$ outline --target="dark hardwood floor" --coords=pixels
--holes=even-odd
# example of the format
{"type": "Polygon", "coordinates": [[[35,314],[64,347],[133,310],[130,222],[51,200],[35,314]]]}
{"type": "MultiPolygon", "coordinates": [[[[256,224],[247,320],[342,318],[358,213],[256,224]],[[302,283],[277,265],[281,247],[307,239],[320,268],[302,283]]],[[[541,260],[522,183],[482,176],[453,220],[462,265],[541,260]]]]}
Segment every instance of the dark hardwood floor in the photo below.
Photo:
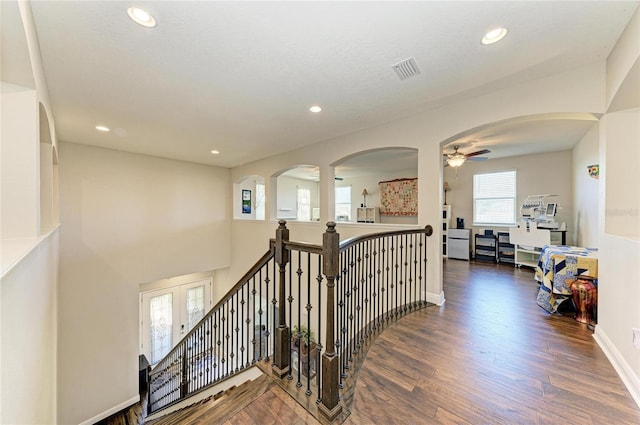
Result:
{"type": "MultiPolygon", "coordinates": [[[[370,349],[358,378],[351,415],[346,419],[345,424],[524,424],[640,424],[640,410],[593,338],[588,328],[569,317],[550,315],[536,305],[537,285],[530,270],[492,264],[449,260],[445,262],[445,305],[430,307],[405,317],[382,333],[370,349]]],[[[184,416],[180,423],[268,424],[275,423],[290,424],[319,423],[277,386],[273,385],[235,414],[216,420],[216,411],[194,413],[195,422],[184,416]]]]}

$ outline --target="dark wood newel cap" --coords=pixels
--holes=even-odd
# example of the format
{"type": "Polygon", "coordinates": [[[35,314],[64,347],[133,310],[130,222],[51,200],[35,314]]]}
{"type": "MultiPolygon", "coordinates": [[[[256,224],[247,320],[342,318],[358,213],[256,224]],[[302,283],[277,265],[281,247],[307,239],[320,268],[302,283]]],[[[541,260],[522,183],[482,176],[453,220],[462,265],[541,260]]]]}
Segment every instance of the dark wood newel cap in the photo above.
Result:
{"type": "Polygon", "coordinates": [[[426,231],[426,235],[429,236],[431,236],[433,233],[433,229],[431,225],[426,225],[425,227],[426,231]]]}
{"type": "Polygon", "coordinates": [[[336,224],[334,221],[330,221],[326,223],[327,228],[327,232],[332,233],[332,232],[336,232],[336,224]]]}
{"type": "Polygon", "coordinates": [[[281,229],[286,227],[286,221],[284,220],[280,220],[278,221],[279,225],[280,230],[281,229]]]}

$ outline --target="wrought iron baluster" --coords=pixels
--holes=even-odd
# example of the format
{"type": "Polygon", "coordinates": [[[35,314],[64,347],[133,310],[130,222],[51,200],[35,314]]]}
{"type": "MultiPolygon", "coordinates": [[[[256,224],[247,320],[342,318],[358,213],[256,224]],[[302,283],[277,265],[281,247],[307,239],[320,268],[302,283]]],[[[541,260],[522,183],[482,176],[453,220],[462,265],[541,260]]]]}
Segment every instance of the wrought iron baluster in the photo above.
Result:
{"type": "Polygon", "coordinates": [[[263,283],[262,278],[262,271],[260,271],[260,278],[258,283],[259,291],[259,299],[258,297],[259,307],[258,313],[259,317],[259,338],[258,342],[259,346],[259,359],[262,360],[263,358],[263,337],[265,328],[263,322],[263,312],[262,307],[263,303],[262,290],[263,283]]]}
{"type": "MultiPolygon", "coordinates": [[[[319,358],[323,348],[321,341],[322,329],[322,285],[323,280],[322,269],[322,256],[318,255],[318,274],[317,278],[318,288],[318,334],[317,332],[318,340],[315,368],[316,370],[317,394],[317,403],[321,403],[321,370],[319,358]]],[[[309,360],[309,365],[311,364],[310,357],[309,360]]],[[[309,352],[309,357],[312,355],[309,352]]]]}
{"type": "Polygon", "coordinates": [[[297,358],[297,378],[296,387],[298,388],[302,387],[301,378],[301,362],[300,343],[301,345],[300,334],[301,321],[302,305],[301,306],[302,299],[302,276],[303,272],[302,267],[302,258],[301,256],[302,252],[298,250],[298,258],[297,281],[298,285],[297,320],[297,331],[295,337],[298,349],[297,358]]]}
{"type": "Polygon", "coordinates": [[[402,269],[403,273],[402,284],[403,284],[404,296],[403,302],[402,313],[405,314],[407,309],[407,264],[408,266],[407,257],[407,251],[408,251],[407,247],[406,234],[400,237],[402,241],[401,248],[401,259],[403,267],[402,269]]]}
{"type": "Polygon", "coordinates": [[[239,335],[238,317],[239,297],[237,293],[232,297],[231,321],[230,326],[232,331],[232,335],[231,342],[232,340],[230,357],[232,362],[232,367],[231,369],[232,373],[237,373],[239,369],[238,365],[239,335]]]}
{"type": "MultiPolygon", "coordinates": [[[[293,277],[293,263],[295,256],[290,254],[289,272],[288,281],[288,289],[289,295],[287,299],[288,303],[289,311],[288,317],[289,317],[288,323],[291,325],[293,322],[292,307],[294,299],[292,291],[293,277]]],[[[291,347],[293,335],[292,334],[292,325],[290,327],[289,337],[287,343],[287,348],[289,356],[289,367],[287,375],[287,380],[293,380],[292,371],[293,366],[291,363],[291,347]]],[[[297,252],[300,253],[299,249],[297,252]]]]}
{"type": "MultiPolygon", "coordinates": [[[[310,344],[311,322],[310,324],[311,316],[311,308],[312,310],[311,300],[311,253],[308,253],[307,260],[308,267],[307,280],[307,303],[305,308],[307,312],[307,329],[308,331],[306,335],[307,355],[307,359],[305,367],[307,374],[307,388],[305,393],[309,397],[312,393],[310,387],[310,360],[309,362],[310,354],[310,344]]],[[[302,357],[301,352],[298,357],[302,357]]],[[[299,348],[302,350],[302,347],[299,348]]]]}
{"type": "Polygon", "coordinates": [[[365,288],[364,295],[365,299],[364,300],[365,305],[364,328],[365,328],[364,333],[365,339],[369,337],[370,333],[371,321],[371,262],[371,241],[367,240],[364,244],[365,256],[365,280],[364,284],[365,288]]]}
{"type": "Polygon", "coordinates": [[[346,290],[345,290],[346,274],[345,263],[346,253],[341,251],[340,256],[340,266],[341,274],[337,282],[337,291],[339,299],[338,304],[338,331],[336,347],[340,360],[340,372],[339,387],[343,389],[343,379],[346,378],[345,369],[345,364],[346,358],[344,349],[345,347],[344,328],[345,322],[345,304],[346,290]]]}
{"type": "MultiPolygon", "coordinates": [[[[265,361],[268,362],[270,361],[270,344],[271,326],[269,312],[269,285],[270,281],[269,274],[269,267],[267,266],[266,276],[264,284],[265,288],[265,296],[264,300],[266,305],[265,318],[265,342],[266,346],[264,347],[265,361]]],[[[274,271],[275,269],[275,263],[274,265],[274,271]]]]}
{"type": "Polygon", "coordinates": [[[244,286],[239,292],[241,298],[239,302],[240,315],[239,320],[240,333],[239,338],[239,356],[240,370],[243,370],[245,367],[245,357],[244,336],[245,326],[246,328],[245,319],[245,307],[244,290],[244,286]]]}

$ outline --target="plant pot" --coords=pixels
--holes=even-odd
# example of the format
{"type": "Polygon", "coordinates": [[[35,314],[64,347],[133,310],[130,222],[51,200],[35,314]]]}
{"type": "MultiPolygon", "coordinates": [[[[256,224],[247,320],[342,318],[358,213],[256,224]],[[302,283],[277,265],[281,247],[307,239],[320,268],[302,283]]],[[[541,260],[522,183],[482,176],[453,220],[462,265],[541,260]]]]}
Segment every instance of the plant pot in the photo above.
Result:
{"type": "Polygon", "coordinates": [[[301,340],[299,346],[296,340],[292,340],[291,348],[292,352],[291,360],[292,362],[292,368],[296,370],[300,368],[302,375],[310,379],[314,378],[316,374],[316,367],[318,350],[317,349],[317,344],[313,341],[308,347],[301,340]]]}

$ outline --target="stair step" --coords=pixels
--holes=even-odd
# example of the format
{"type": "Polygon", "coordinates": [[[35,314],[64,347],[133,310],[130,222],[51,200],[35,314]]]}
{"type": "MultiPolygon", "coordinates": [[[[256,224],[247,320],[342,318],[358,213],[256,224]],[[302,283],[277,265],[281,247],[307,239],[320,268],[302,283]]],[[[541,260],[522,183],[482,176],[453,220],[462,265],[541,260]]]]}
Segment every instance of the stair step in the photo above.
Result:
{"type": "Polygon", "coordinates": [[[200,423],[211,423],[211,420],[215,418],[215,423],[221,423],[231,417],[251,403],[267,391],[276,384],[273,379],[269,375],[264,375],[253,380],[247,381],[238,386],[234,386],[224,391],[222,391],[167,415],[144,423],[151,425],[168,425],[179,424],[184,425],[200,423]],[[215,416],[211,414],[214,408],[216,412],[215,416]]]}

